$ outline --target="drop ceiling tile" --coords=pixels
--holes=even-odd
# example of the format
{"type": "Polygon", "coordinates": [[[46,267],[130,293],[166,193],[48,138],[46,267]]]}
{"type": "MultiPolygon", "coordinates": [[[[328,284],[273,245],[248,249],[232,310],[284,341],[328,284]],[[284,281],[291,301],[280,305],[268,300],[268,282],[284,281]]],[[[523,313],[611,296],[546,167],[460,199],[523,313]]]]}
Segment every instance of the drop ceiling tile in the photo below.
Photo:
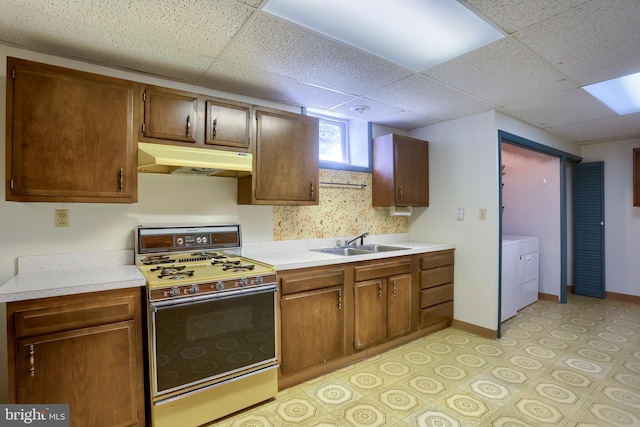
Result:
{"type": "Polygon", "coordinates": [[[203,86],[262,99],[278,101],[301,106],[325,109],[350,101],[354,98],[348,95],[315,86],[308,85],[289,78],[262,71],[255,68],[222,61],[217,59],[198,83],[203,86]]]}
{"type": "Polygon", "coordinates": [[[426,76],[419,74],[415,74],[366,94],[366,98],[396,106],[403,109],[440,120],[445,120],[474,114],[494,108],[494,106],[442,84],[426,76]]]}
{"type": "Polygon", "coordinates": [[[602,104],[582,89],[572,89],[567,91],[548,95],[514,104],[508,105],[504,107],[509,113],[509,114],[520,118],[526,122],[541,128],[554,127],[592,120],[611,116],[615,114],[612,110],[602,104]]]}
{"type": "Polygon", "coordinates": [[[562,91],[577,87],[575,83],[554,68],[513,37],[507,37],[464,55],[431,68],[422,73],[432,78],[496,105],[503,105],[515,103],[533,97],[562,91]]]}
{"type": "Polygon", "coordinates": [[[370,99],[362,98],[357,98],[331,109],[331,111],[338,113],[344,116],[356,118],[372,122],[378,123],[383,119],[391,115],[399,113],[402,111],[400,108],[375,101],[370,99]],[[361,114],[351,111],[351,107],[365,105],[369,107],[368,110],[361,114]]]}
{"type": "Polygon", "coordinates": [[[640,0],[593,0],[592,1],[516,33],[517,38],[580,85],[585,85],[640,71],[640,0]]]}
{"type": "Polygon", "coordinates": [[[211,62],[211,58],[160,44],[133,39],[124,34],[99,31],[92,27],[72,21],[62,20],[50,15],[10,5],[3,5],[3,13],[0,17],[0,38],[11,42],[19,46],[28,45],[30,49],[63,57],[81,59],[113,67],[128,69],[190,82],[197,80],[206,70],[211,62]]]}
{"type": "Polygon", "coordinates": [[[463,0],[473,10],[485,18],[490,18],[490,21],[508,33],[512,33],[562,13],[574,7],[585,3],[590,0],[536,0],[534,4],[529,0],[463,0]]]}
{"type": "Polygon", "coordinates": [[[379,123],[390,127],[408,131],[431,125],[432,125],[441,121],[439,120],[409,111],[404,110],[382,119],[379,123]]]}
{"type": "Polygon", "coordinates": [[[307,83],[331,88],[337,91],[355,95],[359,95],[381,85],[387,84],[412,73],[409,70],[358,50],[352,49],[342,44],[330,40],[287,21],[262,12],[238,33],[236,37],[218,58],[226,61],[257,68],[307,83]]]}
{"type": "Polygon", "coordinates": [[[140,0],[133,2],[126,0],[106,1],[100,0],[76,0],[56,1],[30,0],[3,0],[23,7],[27,10],[43,13],[59,19],[67,20],[86,25],[99,32],[111,32],[147,42],[152,45],[156,43],[213,57],[217,56],[255,10],[250,7],[233,0],[215,0],[195,3],[171,2],[152,0],[140,0]]]}
{"type": "Polygon", "coordinates": [[[640,130],[625,121],[622,116],[612,116],[583,122],[560,126],[555,126],[550,128],[551,131],[571,138],[579,142],[586,142],[632,135],[638,136],[640,130]]]}

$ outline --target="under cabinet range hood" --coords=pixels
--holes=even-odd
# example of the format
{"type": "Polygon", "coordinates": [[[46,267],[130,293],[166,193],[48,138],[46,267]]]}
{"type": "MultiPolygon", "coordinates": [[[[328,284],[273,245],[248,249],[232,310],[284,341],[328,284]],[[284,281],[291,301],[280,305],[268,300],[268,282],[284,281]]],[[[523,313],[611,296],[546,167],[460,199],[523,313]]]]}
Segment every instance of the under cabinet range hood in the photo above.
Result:
{"type": "Polygon", "coordinates": [[[138,142],[138,172],[184,175],[237,177],[251,175],[252,171],[252,154],[248,153],[179,146],[138,142]]]}

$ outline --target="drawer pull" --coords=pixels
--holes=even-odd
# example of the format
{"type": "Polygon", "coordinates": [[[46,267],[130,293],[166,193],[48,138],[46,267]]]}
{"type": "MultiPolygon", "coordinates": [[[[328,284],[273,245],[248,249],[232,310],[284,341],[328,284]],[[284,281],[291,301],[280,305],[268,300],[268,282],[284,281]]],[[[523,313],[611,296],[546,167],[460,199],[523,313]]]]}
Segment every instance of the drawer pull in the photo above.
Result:
{"type": "Polygon", "coordinates": [[[29,370],[30,372],[30,376],[33,377],[35,376],[35,359],[34,355],[35,353],[35,349],[33,344],[32,343],[29,347],[29,360],[30,366],[29,370]]]}

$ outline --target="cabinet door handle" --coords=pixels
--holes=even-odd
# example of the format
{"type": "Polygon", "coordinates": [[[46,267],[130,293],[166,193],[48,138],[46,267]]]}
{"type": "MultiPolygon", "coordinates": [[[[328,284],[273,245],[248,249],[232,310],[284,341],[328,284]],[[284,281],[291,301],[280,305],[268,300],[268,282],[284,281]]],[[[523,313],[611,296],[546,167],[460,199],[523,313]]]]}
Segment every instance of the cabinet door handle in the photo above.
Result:
{"type": "Polygon", "coordinates": [[[124,172],[123,168],[120,168],[119,173],[119,191],[122,192],[124,191],[124,172]]]}
{"type": "Polygon", "coordinates": [[[213,120],[212,118],[211,129],[211,139],[215,139],[216,138],[217,130],[217,120],[215,117],[213,120]]]}
{"type": "Polygon", "coordinates": [[[398,193],[398,201],[402,201],[403,197],[403,191],[402,186],[399,186],[398,193]]]}
{"type": "Polygon", "coordinates": [[[378,296],[379,300],[382,300],[382,283],[378,283],[378,296]]]}
{"type": "Polygon", "coordinates": [[[394,298],[396,295],[396,285],[394,282],[393,287],[392,294],[394,298]]]}
{"type": "Polygon", "coordinates": [[[32,343],[29,347],[29,360],[30,366],[29,370],[31,378],[32,377],[34,377],[35,373],[35,359],[34,355],[35,353],[35,349],[33,344],[32,343]]]}
{"type": "Polygon", "coordinates": [[[315,198],[315,190],[314,181],[312,180],[310,184],[310,200],[314,200],[315,198]]]}
{"type": "Polygon", "coordinates": [[[186,119],[186,135],[189,136],[190,134],[191,128],[190,115],[188,115],[186,119]]]}
{"type": "Polygon", "coordinates": [[[338,309],[341,310],[342,306],[342,292],[340,289],[338,292],[338,309]]]}

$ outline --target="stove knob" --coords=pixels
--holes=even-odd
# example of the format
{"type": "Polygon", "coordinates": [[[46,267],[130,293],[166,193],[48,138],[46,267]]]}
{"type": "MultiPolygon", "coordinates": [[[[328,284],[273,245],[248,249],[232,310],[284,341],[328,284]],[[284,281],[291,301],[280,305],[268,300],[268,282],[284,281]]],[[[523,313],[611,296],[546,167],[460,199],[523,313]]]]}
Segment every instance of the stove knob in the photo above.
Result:
{"type": "Polygon", "coordinates": [[[196,284],[192,284],[189,288],[189,293],[194,294],[199,292],[199,286],[196,284]]]}
{"type": "Polygon", "coordinates": [[[222,291],[220,290],[224,290],[225,286],[224,282],[222,281],[218,281],[215,286],[217,290],[222,291]]]}
{"type": "Polygon", "coordinates": [[[248,285],[248,281],[247,278],[241,278],[240,281],[240,285],[241,287],[245,287],[248,285]]]}
{"type": "Polygon", "coordinates": [[[180,295],[180,289],[177,287],[172,287],[169,292],[169,294],[171,297],[175,297],[180,295]]]}
{"type": "Polygon", "coordinates": [[[263,278],[262,276],[257,276],[255,279],[257,285],[258,283],[258,285],[263,283],[263,278]]]}

